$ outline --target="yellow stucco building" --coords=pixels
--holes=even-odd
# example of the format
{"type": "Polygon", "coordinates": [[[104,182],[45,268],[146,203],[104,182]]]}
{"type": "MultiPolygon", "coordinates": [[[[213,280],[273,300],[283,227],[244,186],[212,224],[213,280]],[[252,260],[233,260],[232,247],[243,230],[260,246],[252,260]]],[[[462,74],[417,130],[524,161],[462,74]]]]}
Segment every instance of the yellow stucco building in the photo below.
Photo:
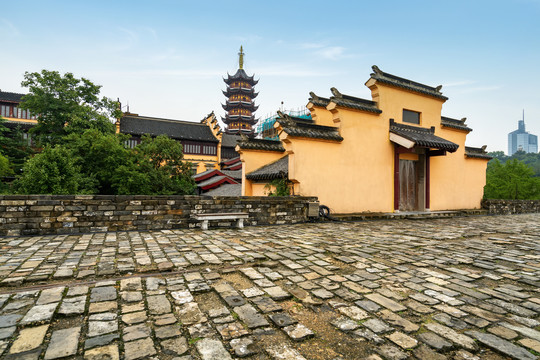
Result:
{"type": "Polygon", "coordinates": [[[441,94],[441,86],[432,87],[386,73],[373,65],[373,72],[365,85],[371,90],[372,101],[342,94],[335,88],[331,88],[332,96],[326,99],[312,93],[307,106],[313,116],[311,121],[281,114],[275,124],[280,140],[243,139],[236,148],[243,164],[242,196],[263,196],[267,191],[266,185],[274,179],[289,179],[295,195],[317,196],[321,204],[328,205],[333,212],[346,213],[416,211],[470,209],[480,208],[485,182],[485,172],[489,157],[484,148],[465,147],[466,136],[471,130],[465,123],[465,119],[459,120],[441,116],[442,106],[448,98],[441,94]]]}

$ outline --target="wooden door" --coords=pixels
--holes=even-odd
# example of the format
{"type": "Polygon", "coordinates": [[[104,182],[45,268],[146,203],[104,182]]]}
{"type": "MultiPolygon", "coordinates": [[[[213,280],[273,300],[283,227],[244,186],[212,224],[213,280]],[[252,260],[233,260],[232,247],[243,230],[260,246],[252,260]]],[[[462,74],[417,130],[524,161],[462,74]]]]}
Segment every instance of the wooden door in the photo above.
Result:
{"type": "Polygon", "coordinates": [[[399,159],[399,186],[400,190],[399,205],[399,211],[414,211],[418,210],[418,161],[410,160],[403,160],[399,159]]]}

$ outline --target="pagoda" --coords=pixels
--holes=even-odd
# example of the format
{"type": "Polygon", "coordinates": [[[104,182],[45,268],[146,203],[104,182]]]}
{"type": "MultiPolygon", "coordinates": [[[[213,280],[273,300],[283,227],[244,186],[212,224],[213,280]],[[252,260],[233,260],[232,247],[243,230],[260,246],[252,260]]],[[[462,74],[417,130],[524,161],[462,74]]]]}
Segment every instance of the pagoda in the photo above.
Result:
{"type": "Polygon", "coordinates": [[[244,58],[243,47],[241,46],[239,54],[239,68],[233,76],[227,74],[227,78],[222,80],[227,84],[227,90],[222,92],[228,99],[224,105],[222,104],[223,109],[227,112],[226,116],[221,119],[227,125],[225,133],[232,134],[237,134],[254,135],[254,126],[257,121],[253,114],[259,108],[254,104],[253,100],[259,94],[254,91],[254,87],[258,82],[258,80],[254,80],[254,76],[248,76],[243,67],[244,58]]]}

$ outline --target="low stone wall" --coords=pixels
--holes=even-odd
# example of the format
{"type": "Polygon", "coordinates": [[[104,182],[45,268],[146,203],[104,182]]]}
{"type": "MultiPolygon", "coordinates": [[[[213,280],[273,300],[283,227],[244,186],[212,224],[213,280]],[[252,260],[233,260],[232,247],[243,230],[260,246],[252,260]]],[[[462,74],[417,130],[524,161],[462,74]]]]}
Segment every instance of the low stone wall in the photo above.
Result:
{"type": "Polygon", "coordinates": [[[489,199],[487,200],[482,200],[482,208],[488,210],[488,214],[493,215],[506,215],[510,214],[531,213],[536,213],[540,212],[540,200],[495,200],[489,199]]]}
{"type": "MultiPolygon", "coordinates": [[[[249,212],[249,219],[244,221],[244,225],[260,225],[294,223],[307,221],[308,202],[318,200],[312,197],[222,197],[180,196],[133,196],[69,195],[63,196],[29,195],[25,196],[13,195],[0,196],[0,236],[50,234],[62,234],[96,232],[187,228],[200,226],[200,222],[191,219],[191,215],[196,213],[249,212]]],[[[221,225],[231,225],[226,222],[210,222],[210,226],[221,225]]]]}

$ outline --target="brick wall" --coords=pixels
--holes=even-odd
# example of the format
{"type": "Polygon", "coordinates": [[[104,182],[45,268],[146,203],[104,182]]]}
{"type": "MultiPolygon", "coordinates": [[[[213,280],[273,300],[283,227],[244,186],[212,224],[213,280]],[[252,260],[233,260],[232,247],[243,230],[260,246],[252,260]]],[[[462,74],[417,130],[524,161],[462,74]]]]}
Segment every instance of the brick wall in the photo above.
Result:
{"type": "MultiPolygon", "coordinates": [[[[190,218],[192,213],[249,212],[249,219],[244,221],[244,225],[260,225],[294,223],[306,221],[308,202],[317,200],[312,197],[226,197],[176,196],[115,196],[93,195],[67,195],[63,196],[31,195],[24,196],[14,195],[0,196],[0,236],[50,234],[60,234],[113,231],[167,229],[184,228],[200,226],[200,223],[190,218]]],[[[210,222],[210,226],[228,225],[223,221],[210,222]]]]}
{"type": "Polygon", "coordinates": [[[488,210],[488,214],[499,215],[513,214],[528,213],[536,213],[540,212],[540,200],[493,200],[482,200],[482,208],[488,210]]]}

